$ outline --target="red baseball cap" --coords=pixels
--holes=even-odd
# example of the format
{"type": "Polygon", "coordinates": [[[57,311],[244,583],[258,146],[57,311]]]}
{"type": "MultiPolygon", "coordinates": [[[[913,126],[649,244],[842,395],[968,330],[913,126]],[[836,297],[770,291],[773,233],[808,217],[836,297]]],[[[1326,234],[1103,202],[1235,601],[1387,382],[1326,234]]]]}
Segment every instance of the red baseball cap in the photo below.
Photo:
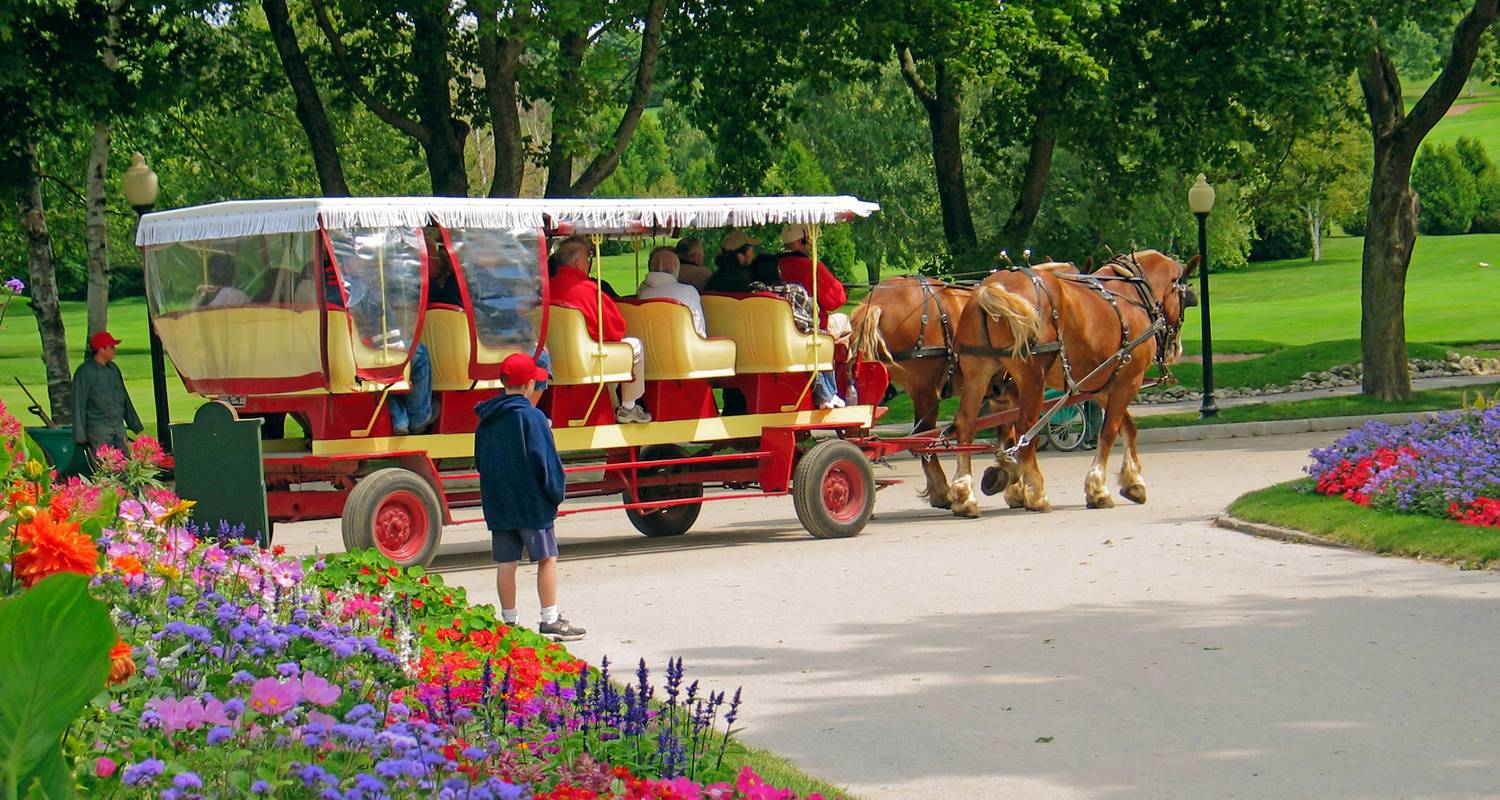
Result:
{"type": "Polygon", "coordinates": [[[92,335],[89,340],[89,345],[91,349],[98,350],[103,348],[120,344],[122,341],[114,337],[107,331],[99,331],[92,335]]]}
{"type": "Polygon", "coordinates": [[[548,377],[548,371],[538,366],[531,356],[523,353],[515,353],[503,360],[500,366],[502,384],[508,387],[519,387],[530,381],[546,381],[548,377]]]}

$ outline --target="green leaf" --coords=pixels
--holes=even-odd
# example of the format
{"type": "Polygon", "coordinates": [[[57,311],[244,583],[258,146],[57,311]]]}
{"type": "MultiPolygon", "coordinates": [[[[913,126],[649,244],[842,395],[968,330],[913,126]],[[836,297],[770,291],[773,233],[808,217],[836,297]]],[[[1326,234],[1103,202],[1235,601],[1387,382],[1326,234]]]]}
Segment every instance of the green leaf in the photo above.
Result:
{"type": "Polygon", "coordinates": [[[413,578],[419,578],[426,574],[426,569],[419,565],[415,565],[408,567],[407,572],[408,575],[413,578]]]}
{"type": "Polygon", "coordinates": [[[68,726],[105,683],[109,672],[109,652],[116,634],[105,605],[89,595],[87,576],[69,573],[50,576],[20,596],[0,606],[0,773],[21,787],[34,772],[42,774],[56,766],[47,759],[61,758],[58,741],[68,726]]]}
{"type": "Polygon", "coordinates": [[[248,792],[251,784],[251,779],[248,772],[243,770],[234,770],[229,773],[228,778],[230,785],[240,792],[248,792]]]}
{"type": "Polygon", "coordinates": [[[60,748],[53,748],[43,759],[30,776],[30,783],[26,796],[27,800],[63,800],[74,797],[74,775],[64,759],[60,748]]]}

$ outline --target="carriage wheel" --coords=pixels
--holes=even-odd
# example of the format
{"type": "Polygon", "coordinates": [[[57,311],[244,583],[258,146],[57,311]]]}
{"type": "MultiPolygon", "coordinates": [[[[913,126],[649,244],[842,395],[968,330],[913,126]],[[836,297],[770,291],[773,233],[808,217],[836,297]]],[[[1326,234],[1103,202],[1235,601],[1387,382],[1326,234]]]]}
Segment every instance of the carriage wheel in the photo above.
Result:
{"type": "Polygon", "coordinates": [[[349,550],[373,547],[400,566],[427,565],[436,555],[441,533],[441,512],[437,495],[428,482],[412,471],[400,468],[385,468],[377,471],[359,481],[349,495],[342,518],[342,531],[345,544],[349,550]]]}
{"type": "Polygon", "coordinates": [[[798,518],[809,533],[818,538],[840,538],[858,535],[864,528],[873,510],[875,493],[873,471],[868,459],[858,447],[844,440],[830,439],[815,445],[797,463],[793,477],[792,494],[798,518]]]}
{"type": "Polygon", "coordinates": [[[1082,446],[1086,438],[1087,416],[1080,404],[1059,409],[1049,422],[1046,431],[1046,439],[1055,450],[1066,452],[1076,451],[1082,446]]]}
{"type": "MultiPolygon", "coordinates": [[[[701,510],[700,503],[686,503],[659,509],[627,509],[627,516],[635,528],[648,537],[676,536],[686,533],[696,521],[701,510]]],[[[703,497],[703,486],[701,482],[683,480],[661,485],[638,487],[638,498],[642,502],[696,498],[703,497]]],[[[640,461],[685,458],[689,454],[683,447],[673,444],[647,446],[641,449],[639,455],[640,461]]],[[[685,468],[680,465],[638,469],[638,474],[644,476],[681,474],[685,468]]],[[[628,490],[624,494],[624,503],[632,503],[628,490]]]]}

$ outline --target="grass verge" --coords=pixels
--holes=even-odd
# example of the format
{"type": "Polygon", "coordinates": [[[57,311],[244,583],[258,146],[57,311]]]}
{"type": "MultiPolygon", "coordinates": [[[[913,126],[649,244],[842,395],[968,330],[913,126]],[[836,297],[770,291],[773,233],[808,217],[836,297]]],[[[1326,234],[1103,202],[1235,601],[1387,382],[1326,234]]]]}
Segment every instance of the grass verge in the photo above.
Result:
{"type": "Polygon", "coordinates": [[[792,790],[801,796],[817,793],[830,800],[837,798],[848,800],[860,800],[846,789],[808,775],[789,761],[774,753],[737,742],[731,744],[725,758],[737,771],[740,766],[748,765],[770,784],[792,790]]]}
{"type": "Polygon", "coordinates": [[[1456,561],[1465,566],[1481,567],[1500,559],[1500,533],[1493,529],[1464,525],[1452,521],[1373,510],[1339,498],[1327,497],[1298,489],[1311,486],[1311,479],[1299,479],[1252,492],[1241,497],[1229,506],[1228,513],[1242,520],[1286,527],[1378,553],[1456,561]]]}
{"type": "MultiPolygon", "coordinates": [[[[1272,385],[1286,387],[1307,373],[1323,371],[1342,365],[1362,362],[1361,345],[1357,338],[1318,342],[1269,350],[1241,350],[1237,352],[1264,352],[1263,356],[1239,361],[1215,362],[1215,385],[1222,388],[1260,388],[1272,385]]],[[[1202,363],[1181,363],[1169,367],[1183,387],[1202,388],[1202,363]]],[[[1407,342],[1408,358],[1444,360],[1450,348],[1444,346],[1420,342],[1407,342]]],[[[1236,352],[1221,351],[1216,342],[1215,352],[1236,352]]]]}
{"type": "Polygon", "coordinates": [[[1471,399],[1478,393],[1490,398],[1500,391],[1500,382],[1464,387],[1457,387],[1414,392],[1411,401],[1388,403],[1361,395],[1353,395],[1296,401],[1269,402],[1221,408],[1219,416],[1204,420],[1195,412],[1142,416],[1136,417],[1139,428],[1155,428],[1314,418],[1408,412],[1452,410],[1462,406],[1466,397],[1471,399]]]}

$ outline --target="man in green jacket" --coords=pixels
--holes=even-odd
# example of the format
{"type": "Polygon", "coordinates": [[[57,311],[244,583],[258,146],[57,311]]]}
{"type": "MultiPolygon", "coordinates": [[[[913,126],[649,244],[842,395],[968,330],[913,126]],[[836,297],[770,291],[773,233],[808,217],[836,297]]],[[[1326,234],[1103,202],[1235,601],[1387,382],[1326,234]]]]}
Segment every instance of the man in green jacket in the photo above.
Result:
{"type": "Polygon", "coordinates": [[[113,363],[120,341],[106,331],[99,331],[88,342],[93,354],[79,366],[73,378],[72,390],[74,438],[77,443],[86,446],[90,464],[94,465],[98,448],[105,443],[123,451],[127,448],[125,433],[126,427],[138,434],[144,429],[126,390],[120,369],[113,363]]]}

